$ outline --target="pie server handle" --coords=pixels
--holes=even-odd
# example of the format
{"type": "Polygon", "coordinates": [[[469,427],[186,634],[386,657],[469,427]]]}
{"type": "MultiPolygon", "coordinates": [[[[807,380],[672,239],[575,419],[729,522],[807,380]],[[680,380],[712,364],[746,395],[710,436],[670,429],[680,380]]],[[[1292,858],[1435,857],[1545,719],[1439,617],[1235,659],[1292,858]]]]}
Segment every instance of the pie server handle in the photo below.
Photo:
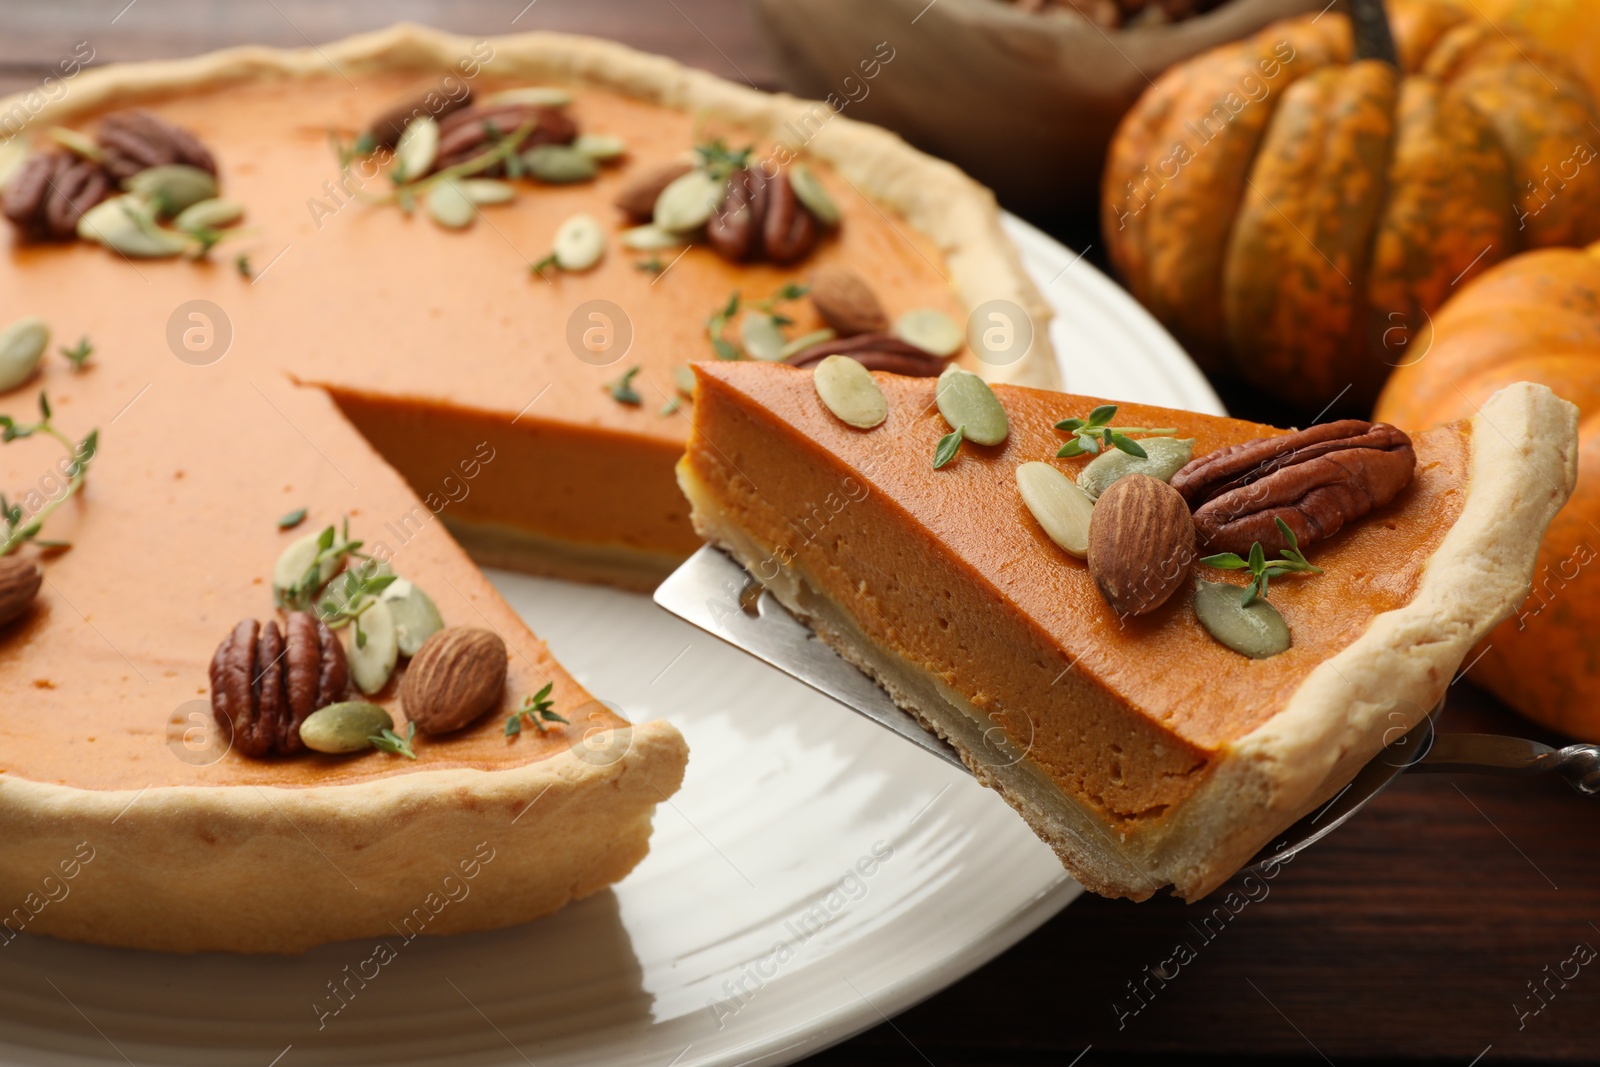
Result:
{"type": "Polygon", "coordinates": [[[1436,734],[1431,750],[1410,769],[1415,773],[1439,773],[1462,772],[1511,777],[1533,777],[1548,774],[1558,775],[1580,793],[1590,796],[1600,795],[1600,744],[1576,744],[1557,749],[1535,741],[1500,735],[1464,733],[1436,734]]]}

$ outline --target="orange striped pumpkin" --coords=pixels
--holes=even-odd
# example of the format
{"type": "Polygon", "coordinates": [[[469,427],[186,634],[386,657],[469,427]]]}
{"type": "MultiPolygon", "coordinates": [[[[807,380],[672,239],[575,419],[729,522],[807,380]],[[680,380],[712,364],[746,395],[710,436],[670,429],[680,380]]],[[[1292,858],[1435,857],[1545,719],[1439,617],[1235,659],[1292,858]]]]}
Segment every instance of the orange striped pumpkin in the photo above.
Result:
{"type": "Polygon", "coordinates": [[[1338,398],[1341,409],[1366,411],[1393,366],[1404,362],[1422,324],[1461,283],[1521,249],[1585,244],[1600,238],[1600,115],[1583,80],[1531,41],[1518,40],[1440,0],[1395,0],[1390,9],[1398,63],[1356,58],[1350,21],[1336,11],[1283,23],[1172,69],[1147,90],[1116,134],[1102,184],[1102,223],[1112,261],[1125,283],[1210,372],[1236,373],[1303,413],[1317,412],[1338,398]]]}
{"type": "Polygon", "coordinates": [[[1587,741],[1600,741],[1600,246],[1583,249],[1550,249],[1524,253],[1486,272],[1446,303],[1418,340],[1416,361],[1395,371],[1378,402],[1376,417],[1403,427],[1421,428],[1472,414],[1495,390],[1518,381],[1539,381],[1578,405],[1581,413],[1578,487],[1549,529],[1540,554],[1532,593],[1518,613],[1491,634],[1469,676],[1530,718],[1587,741]]]}

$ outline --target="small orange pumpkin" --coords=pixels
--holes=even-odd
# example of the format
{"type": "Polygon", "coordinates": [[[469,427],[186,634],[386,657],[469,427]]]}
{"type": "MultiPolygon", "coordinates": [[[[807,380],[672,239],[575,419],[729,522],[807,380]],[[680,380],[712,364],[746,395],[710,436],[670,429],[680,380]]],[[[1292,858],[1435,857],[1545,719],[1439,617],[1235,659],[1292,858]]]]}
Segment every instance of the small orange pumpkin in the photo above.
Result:
{"type": "MultiPolygon", "coordinates": [[[[1393,6],[1393,62],[1360,57],[1349,19],[1336,11],[1283,23],[1170,70],[1145,93],[1117,131],[1102,185],[1102,223],[1112,261],[1130,290],[1213,372],[1233,371],[1301,411],[1366,410],[1431,313],[1465,280],[1523,248],[1585,244],[1600,237],[1600,117],[1586,87],[1560,60],[1438,0],[1402,0],[1393,6]]],[[[1376,54],[1373,30],[1363,21],[1360,54],[1376,54]]]]}
{"type": "Polygon", "coordinates": [[[1527,252],[1491,269],[1450,299],[1417,341],[1415,361],[1397,370],[1380,397],[1375,417],[1406,428],[1421,428],[1473,414],[1495,390],[1518,381],[1539,381],[1578,405],[1581,413],[1577,487],[1548,530],[1539,558],[1531,594],[1518,613],[1490,634],[1470,676],[1529,718],[1588,741],[1600,741],[1600,244],[1584,249],[1552,249],[1527,252]]]}

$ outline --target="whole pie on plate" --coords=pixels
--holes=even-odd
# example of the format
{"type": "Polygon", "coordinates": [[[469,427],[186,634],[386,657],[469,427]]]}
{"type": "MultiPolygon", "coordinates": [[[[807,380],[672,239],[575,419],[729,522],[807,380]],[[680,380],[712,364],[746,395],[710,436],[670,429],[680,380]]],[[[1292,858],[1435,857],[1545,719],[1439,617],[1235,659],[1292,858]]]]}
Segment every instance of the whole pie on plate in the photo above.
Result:
{"type": "Polygon", "coordinates": [[[1538,542],[1576,477],[1576,409],[1541,386],[1521,384],[1498,393],[1475,417],[1409,438],[1392,427],[1347,421],[1291,432],[1234,420],[981,382],[955,371],[933,382],[837,365],[810,373],[782,367],[699,363],[694,434],[678,470],[697,528],[930,729],[951,741],[978,779],[1000,791],[1089,890],[1141,900],[1167,886],[1191,901],[1218,886],[1281,830],[1339,791],[1380,748],[1420,722],[1443,694],[1468,651],[1528,593],[1538,542]]]}
{"type": "Polygon", "coordinates": [[[699,544],[671,470],[689,433],[688,361],[717,355],[807,360],[836,345],[888,366],[978,366],[993,378],[1052,383],[1043,308],[1000,230],[992,197],[956,171],[824,106],[755,92],[608,43],[543,34],[476,41],[402,27],[304,52],[243,48],[188,60],[87,70],[54,102],[23,99],[27,128],[0,147],[10,231],[0,274],[0,413],[9,416],[0,474],[8,499],[0,560],[0,893],[0,941],[24,932],[161,950],[296,951],[342,937],[452,933],[527,921],[619,879],[645,855],[653,810],[680,786],[688,753],[667,722],[632,724],[582,689],[494,592],[472,561],[644,588],[699,544]],[[1014,310],[1037,329],[1024,356],[985,364],[964,347],[963,323],[982,305],[1014,310]],[[715,190],[715,204],[639,198],[664,169],[715,190]],[[774,158],[768,184],[749,177],[774,158]]]}

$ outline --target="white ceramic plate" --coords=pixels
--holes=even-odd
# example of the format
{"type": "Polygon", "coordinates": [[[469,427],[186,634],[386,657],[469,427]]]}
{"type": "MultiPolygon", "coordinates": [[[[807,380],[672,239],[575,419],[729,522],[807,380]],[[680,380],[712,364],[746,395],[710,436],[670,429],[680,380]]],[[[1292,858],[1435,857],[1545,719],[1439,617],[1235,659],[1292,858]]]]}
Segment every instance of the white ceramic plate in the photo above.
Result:
{"type": "MultiPolygon", "coordinates": [[[[651,855],[624,883],[545,920],[515,929],[405,944],[380,968],[367,941],[325,946],[298,958],[178,957],[60,943],[24,935],[0,947],[0,1063],[22,1065],[442,1065],[595,1064],[664,1066],[787,1063],[869,1027],[962,977],[1030,932],[1082,892],[998,796],[883,730],[662,612],[643,596],[503,573],[494,582],[581,681],[634,720],[669,716],[688,738],[692,754],[684,789],[658,812],[651,855]]],[[[1072,390],[1219,413],[1220,403],[1171,339],[1113,283],[1037,230],[1010,218],[1006,226],[1059,314],[1051,331],[1072,390]]]]}

